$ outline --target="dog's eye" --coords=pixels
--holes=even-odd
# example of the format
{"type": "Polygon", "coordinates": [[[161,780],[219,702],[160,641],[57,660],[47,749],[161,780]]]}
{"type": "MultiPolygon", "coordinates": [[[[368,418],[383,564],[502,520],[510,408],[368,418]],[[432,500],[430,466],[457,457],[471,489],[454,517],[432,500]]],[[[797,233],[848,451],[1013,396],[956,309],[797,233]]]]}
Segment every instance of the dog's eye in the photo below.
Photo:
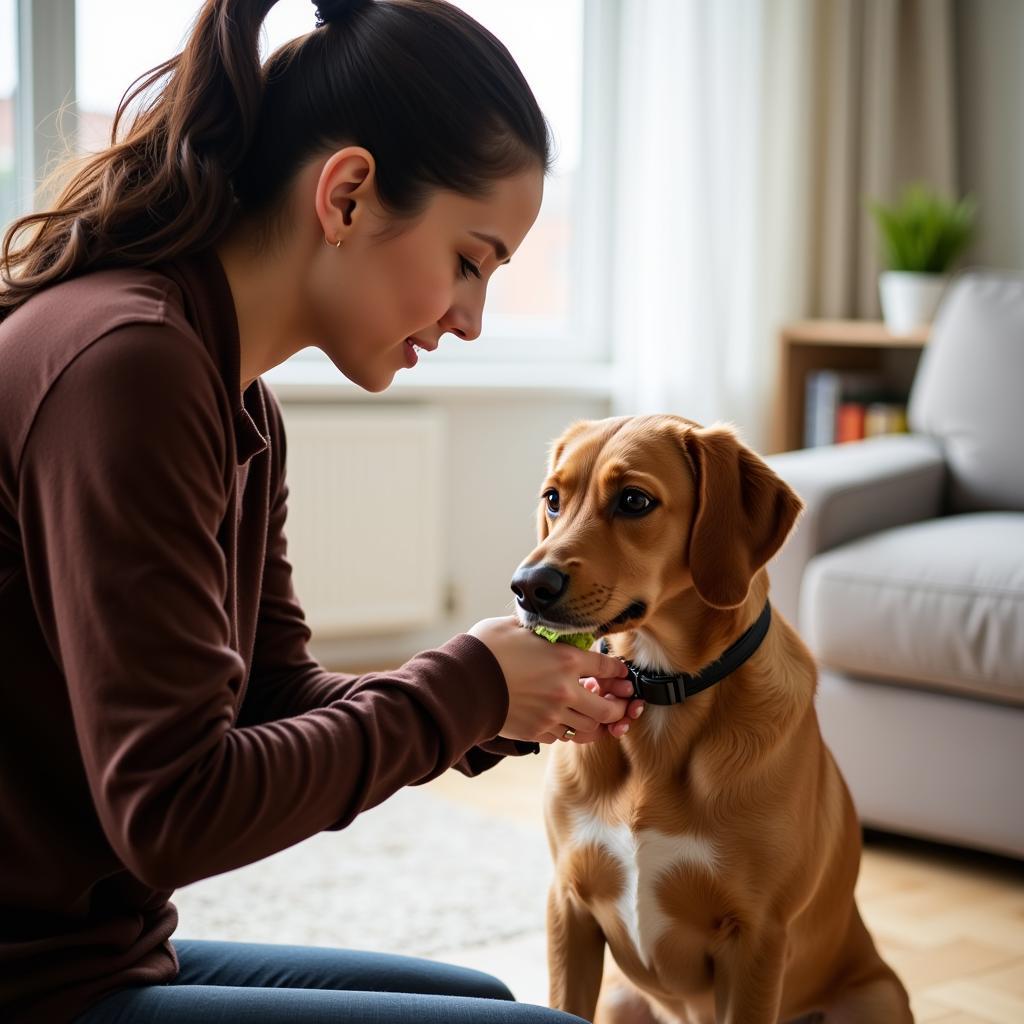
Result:
{"type": "Polygon", "coordinates": [[[620,495],[617,511],[628,515],[637,516],[642,515],[652,510],[657,503],[653,498],[636,488],[626,488],[620,495]]]}
{"type": "Polygon", "coordinates": [[[552,516],[557,515],[560,510],[559,495],[557,491],[552,488],[544,492],[541,497],[545,501],[547,513],[552,516]]]}

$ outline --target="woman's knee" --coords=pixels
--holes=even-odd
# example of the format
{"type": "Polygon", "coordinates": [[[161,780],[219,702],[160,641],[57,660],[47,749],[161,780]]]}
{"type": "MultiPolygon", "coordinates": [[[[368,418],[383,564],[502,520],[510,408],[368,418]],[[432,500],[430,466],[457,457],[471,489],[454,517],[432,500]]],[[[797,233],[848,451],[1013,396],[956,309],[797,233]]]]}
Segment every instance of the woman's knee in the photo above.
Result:
{"type": "Polygon", "coordinates": [[[467,998],[480,998],[496,1000],[514,1001],[515,997],[506,984],[496,977],[479,970],[448,964],[438,963],[433,965],[436,972],[436,979],[441,993],[467,998]]]}

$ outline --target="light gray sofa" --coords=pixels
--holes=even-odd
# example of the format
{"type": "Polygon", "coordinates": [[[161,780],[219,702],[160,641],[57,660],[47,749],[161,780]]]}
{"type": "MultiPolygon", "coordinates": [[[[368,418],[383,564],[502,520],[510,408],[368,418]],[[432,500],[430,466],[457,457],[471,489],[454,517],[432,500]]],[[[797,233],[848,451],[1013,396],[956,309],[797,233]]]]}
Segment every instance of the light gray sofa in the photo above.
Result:
{"type": "Polygon", "coordinates": [[[774,605],[796,625],[821,665],[818,706],[822,730],[848,782],[864,825],[1024,858],[1024,274],[972,270],[956,277],[945,294],[914,381],[908,410],[911,433],[772,456],[767,461],[802,495],[808,507],[787,544],[769,567],[774,605]]]}

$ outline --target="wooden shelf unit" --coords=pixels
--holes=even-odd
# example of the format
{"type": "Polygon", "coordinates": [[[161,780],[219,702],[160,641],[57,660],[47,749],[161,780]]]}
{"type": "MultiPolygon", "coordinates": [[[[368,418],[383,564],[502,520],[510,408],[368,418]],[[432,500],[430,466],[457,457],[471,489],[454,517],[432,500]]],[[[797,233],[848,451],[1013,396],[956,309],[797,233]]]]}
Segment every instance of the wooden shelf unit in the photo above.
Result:
{"type": "Polygon", "coordinates": [[[805,385],[808,373],[815,370],[864,371],[879,373],[893,393],[908,395],[923,347],[927,343],[928,329],[923,329],[904,335],[890,333],[881,321],[820,319],[795,322],[786,325],[780,330],[779,383],[773,427],[772,452],[800,449],[804,442],[805,385]]]}

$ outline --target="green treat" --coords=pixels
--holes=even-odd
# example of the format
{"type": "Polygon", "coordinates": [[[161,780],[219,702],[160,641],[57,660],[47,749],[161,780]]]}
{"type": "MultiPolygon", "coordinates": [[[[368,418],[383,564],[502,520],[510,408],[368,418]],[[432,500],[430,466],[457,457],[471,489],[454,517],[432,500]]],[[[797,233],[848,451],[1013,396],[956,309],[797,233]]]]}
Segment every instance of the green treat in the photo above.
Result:
{"type": "Polygon", "coordinates": [[[534,628],[533,632],[552,643],[568,643],[582,650],[590,650],[596,639],[594,635],[589,633],[567,634],[561,634],[546,627],[539,626],[534,628]]]}

